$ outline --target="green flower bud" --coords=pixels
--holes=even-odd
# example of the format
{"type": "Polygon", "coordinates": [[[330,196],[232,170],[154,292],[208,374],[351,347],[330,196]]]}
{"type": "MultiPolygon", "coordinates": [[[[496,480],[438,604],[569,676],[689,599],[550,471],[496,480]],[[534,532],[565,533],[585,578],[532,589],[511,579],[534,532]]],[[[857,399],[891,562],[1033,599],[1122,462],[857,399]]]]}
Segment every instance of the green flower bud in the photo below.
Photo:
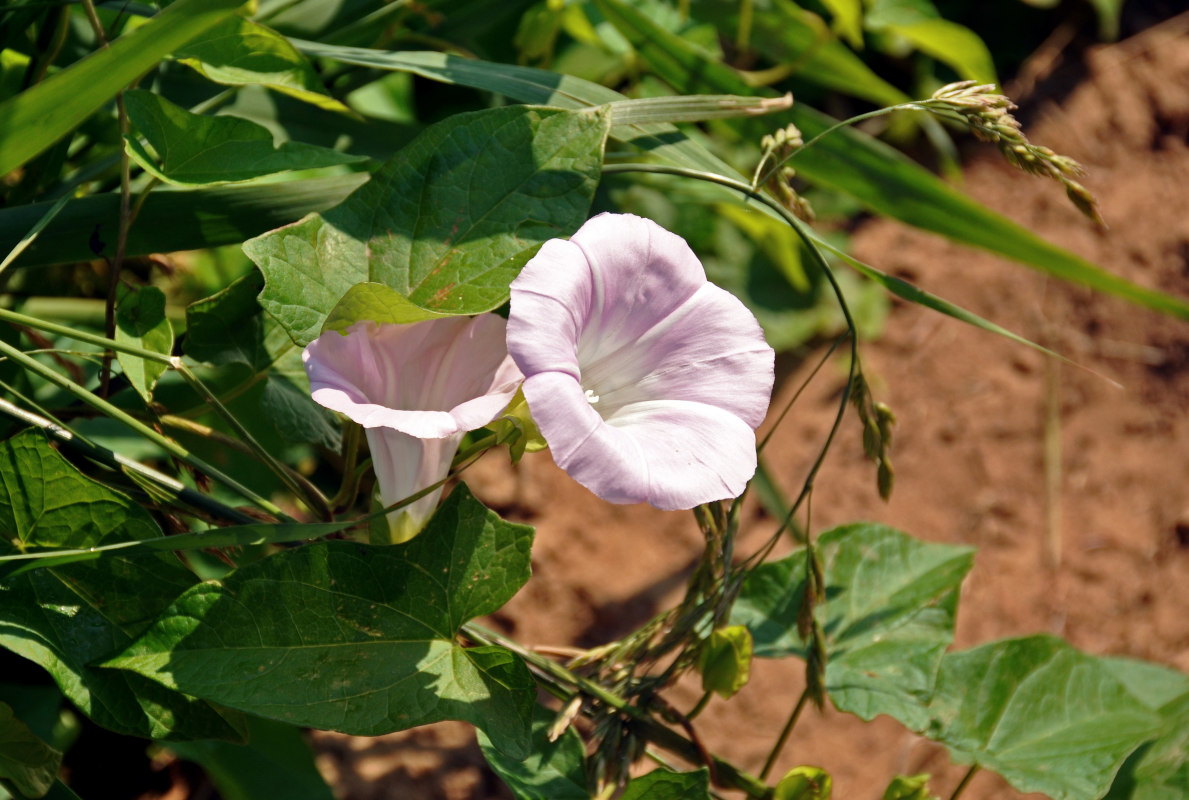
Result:
{"type": "Polygon", "coordinates": [[[930,775],[925,773],[912,776],[896,776],[889,785],[882,796],[882,800],[936,800],[935,796],[929,793],[927,785],[930,775]]]}
{"type": "Polygon", "coordinates": [[[780,781],[775,788],[773,796],[774,800],[830,800],[832,789],[832,778],[826,771],[820,768],[811,766],[801,766],[789,771],[780,781]]]}
{"type": "Polygon", "coordinates": [[[748,682],[753,650],[753,641],[750,633],[744,626],[736,625],[714,630],[703,644],[699,653],[698,666],[704,691],[715,693],[728,700],[748,682]]]}

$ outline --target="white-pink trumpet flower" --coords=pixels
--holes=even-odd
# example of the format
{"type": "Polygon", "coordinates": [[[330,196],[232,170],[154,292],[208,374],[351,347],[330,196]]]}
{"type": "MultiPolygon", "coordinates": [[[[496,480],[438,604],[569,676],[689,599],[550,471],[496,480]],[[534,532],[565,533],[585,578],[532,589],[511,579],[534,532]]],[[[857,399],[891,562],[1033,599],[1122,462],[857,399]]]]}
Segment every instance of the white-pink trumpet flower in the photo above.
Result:
{"type": "MultiPolygon", "coordinates": [[[[328,332],[309,344],[302,355],[314,400],[365,427],[382,504],[389,506],[445,478],[464,432],[482,427],[500,415],[514,395],[523,377],[508,355],[505,343],[505,320],[490,313],[472,318],[450,317],[403,325],[378,325],[373,322],[358,322],[344,333],[328,332]]],[[[390,542],[405,542],[419,532],[433,513],[442,492],[440,488],[388,515],[390,542]]]]}
{"type": "Polygon", "coordinates": [[[630,215],[602,214],[589,220],[570,240],[549,240],[511,285],[511,309],[507,331],[508,350],[525,377],[523,391],[533,417],[559,466],[601,498],[618,503],[646,502],[662,510],[687,509],[706,502],[738,496],[756,470],[755,431],[767,413],[774,380],[774,356],[756,320],[737,298],[707,281],[703,267],[684,240],[646,219],[630,215]]]}

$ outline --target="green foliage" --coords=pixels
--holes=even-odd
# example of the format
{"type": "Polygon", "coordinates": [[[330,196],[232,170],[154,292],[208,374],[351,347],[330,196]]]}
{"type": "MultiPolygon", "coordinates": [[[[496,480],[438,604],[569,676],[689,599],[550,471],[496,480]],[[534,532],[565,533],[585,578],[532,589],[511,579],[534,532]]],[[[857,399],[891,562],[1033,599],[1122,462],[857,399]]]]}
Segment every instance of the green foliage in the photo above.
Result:
{"type": "MultiPolygon", "coordinates": [[[[877,524],[848,525],[822,535],[816,547],[755,568],[728,614],[734,589],[706,579],[741,538],[710,548],[683,611],[565,664],[467,622],[500,609],[529,577],[532,529],[503,521],[458,485],[419,538],[400,546],[358,545],[372,486],[362,435],[311,400],[299,349],[317,335],[364,320],[403,323],[499,308],[516,273],[546,239],[572,234],[593,205],[639,210],[686,235],[714,280],[751,306],[779,349],[846,331],[857,339],[878,334],[891,294],[1022,342],[1021,337],[846,255],[843,235],[819,235],[766,193],[781,188],[754,171],[759,138],[794,122],[809,142],[836,122],[813,108],[827,91],[879,105],[904,105],[911,96],[869,66],[893,59],[914,72],[892,77],[928,94],[945,72],[992,81],[996,66],[981,39],[922,0],[765,0],[653,0],[277,3],[179,2],[99,8],[111,45],[104,46],[80,5],[18,4],[0,12],[0,248],[7,295],[26,306],[4,326],[4,412],[50,432],[71,461],[31,430],[0,444],[0,645],[49,673],[17,701],[0,689],[0,781],[28,795],[74,796],[54,775],[71,733],[54,724],[64,697],[105,728],[163,742],[205,768],[224,797],[330,797],[295,724],[373,735],[449,718],[475,724],[486,759],[519,798],[587,798],[595,785],[632,800],[710,797],[709,782],[756,797],[827,799],[832,779],[822,768],[798,766],[772,787],[703,751],[666,692],[681,671],[700,670],[705,689],[729,697],[746,683],[751,654],[810,659],[811,690],[864,719],[886,713],[949,748],[955,759],[997,771],[1018,788],[1062,799],[1169,800],[1189,794],[1189,676],[1136,661],[1094,658],[1044,636],[950,652],[959,587],[973,560],[969,548],[924,543],[877,524]],[[92,392],[99,360],[52,339],[53,353],[21,353],[24,327],[116,353],[123,376],[109,399],[92,392]],[[650,745],[711,769],[654,772],[625,783],[626,759],[650,745]],[[248,262],[145,255],[244,243],[248,262]],[[172,354],[185,306],[183,360],[173,369],[125,350],[172,354]],[[122,279],[113,340],[105,339],[107,276],[122,279]],[[558,716],[534,705],[538,684],[570,702],[558,716]],[[820,247],[856,269],[828,282],[820,247]],[[311,179],[296,170],[361,170],[369,157],[380,169],[311,179]],[[109,435],[111,417],[144,438],[109,435]],[[238,507],[246,498],[266,513],[259,523],[238,507]],[[836,307],[841,298],[858,322],[849,327],[836,307]],[[60,262],[93,262],[76,268],[30,269],[60,262]],[[639,169],[683,171],[641,178],[639,169]]],[[[831,223],[863,207],[1175,315],[1189,317],[1185,302],[1125,282],[988,211],[874,138],[846,127],[795,153],[797,187],[831,223]]],[[[513,460],[544,446],[520,395],[487,437],[511,444],[513,460]]],[[[880,490],[890,490],[889,416],[852,384],[872,455],[884,464],[880,490]]],[[[930,800],[926,775],[893,779],[884,800],[930,800]]],[[[738,520],[716,505],[700,516],[708,534],[734,536],[738,520]]],[[[757,490],[771,509],[790,505],[761,470],[757,490]]],[[[1116,0],[1092,0],[1106,22],[1118,17],[1116,0]]],[[[945,152],[933,117],[915,117],[945,152]]]]}
{"type": "MultiPolygon", "coordinates": [[[[129,644],[175,596],[197,581],[171,553],[159,552],[130,556],[116,554],[85,563],[34,571],[0,581],[0,645],[44,667],[71,701],[96,722],[117,732],[160,739],[239,738],[242,721],[205,703],[137,676],[98,668],[93,665],[129,644]]],[[[148,514],[130,499],[82,475],[48,445],[40,432],[27,431],[0,445],[0,528],[7,536],[0,544],[0,555],[42,548],[86,548],[116,541],[158,538],[162,534],[148,514]]]]}
{"type": "Polygon", "coordinates": [[[694,771],[679,773],[664,769],[659,769],[630,781],[621,796],[621,800],[709,800],[709,788],[708,771],[704,767],[694,771]]]}
{"type": "MultiPolygon", "coordinates": [[[[174,341],[173,329],[165,315],[166,298],[161,290],[150,286],[142,289],[125,291],[117,306],[115,340],[166,355],[171,355],[174,341]]],[[[124,374],[135,389],[148,402],[151,398],[152,392],[157,380],[168,368],[164,364],[122,352],[117,355],[124,374]]]]}
{"type": "MultiPolygon", "coordinates": [[[[817,16],[786,0],[778,0],[768,4],[754,3],[749,44],[753,50],[776,65],[794,64],[796,78],[880,105],[894,105],[908,101],[910,97],[873,71],[859,57],[831,35],[817,16]]],[[[731,0],[694,0],[692,6],[700,18],[713,22],[722,30],[737,31],[739,27],[740,4],[731,0]]],[[[832,0],[835,6],[858,4],[857,0],[832,0]]]]}
{"type": "Polygon", "coordinates": [[[997,642],[946,655],[942,662],[929,710],[928,737],[944,744],[958,762],[976,763],[996,771],[1018,790],[1041,792],[1057,800],[1103,796],[1125,758],[1159,730],[1160,719],[1133,696],[1097,659],[1082,653],[1055,637],[1038,636],[997,642]]]}
{"type": "Polygon", "coordinates": [[[360,321],[368,320],[383,324],[406,324],[449,316],[419,306],[395,289],[380,283],[366,282],[352,286],[330,312],[321,331],[343,331],[360,321]]]}
{"type": "Polygon", "coordinates": [[[1161,721],[1156,737],[1137,750],[1125,761],[1105,800],[1176,800],[1189,794],[1189,691],[1156,709],[1161,721]]]}
{"type": "Polygon", "coordinates": [[[318,336],[328,315],[351,286],[370,281],[393,287],[419,306],[444,313],[469,314],[493,309],[507,300],[508,285],[541,242],[574,232],[585,219],[598,174],[609,123],[606,113],[572,112],[516,106],[454,116],[428,129],[377,173],[372,180],[332,210],[244,243],[245,252],[259,265],[267,281],[260,301],[300,346],[318,336]]]}
{"type": "MultiPolygon", "coordinates": [[[[826,690],[837,707],[869,720],[880,714],[889,714],[915,730],[923,730],[929,719],[926,707],[944,651],[952,641],[959,586],[974,561],[972,548],[919,542],[902,533],[880,525],[860,524],[841,527],[821,535],[816,546],[824,566],[826,601],[815,608],[815,615],[827,636],[826,690]]],[[[807,565],[804,549],[783,559],[761,565],[746,579],[732,614],[731,623],[746,625],[753,634],[756,657],[806,656],[806,645],[797,631],[807,565]]]]}
{"type": "Polygon", "coordinates": [[[242,4],[241,0],[178,0],[148,23],[113,41],[111,45],[0,104],[0,118],[6,121],[0,131],[0,176],[8,173],[43,151],[83,121],[174,49],[195,38],[228,16],[242,4]]]}
{"type": "MultiPolygon", "coordinates": [[[[339,426],[334,416],[310,399],[306,374],[301,361],[300,351],[278,323],[263,312],[256,298],[263,285],[263,278],[254,270],[212,296],[187,307],[186,355],[203,362],[229,367],[221,372],[223,388],[219,393],[234,402],[244,422],[254,430],[269,429],[286,442],[308,442],[332,449],[338,446],[339,426]]],[[[204,403],[204,399],[195,397],[191,403],[204,403]]]]}
{"type": "Polygon", "coordinates": [[[991,53],[978,35],[966,27],[943,19],[929,0],[876,0],[866,16],[865,25],[871,31],[898,37],[914,48],[935,58],[951,67],[962,79],[976,80],[982,83],[998,83],[991,53]]]}
{"type": "Polygon", "coordinates": [[[272,719],[361,735],[376,735],[445,719],[463,719],[484,730],[496,747],[515,759],[528,756],[534,684],[524,665],[512,653],[497,647],[462,648],[455,640],[462,623],[500,608],[528,578],[532,528],[502,521],[459,486],[416,539],[403,546],[367,546],[343,542],[322,542],[282,552],[230,573],[221,583],[199,584],[185,593],[138,639],[104,666],[149,677],[171,688],[272,719]]]}
{"type": "Polygon", "coordinates": [[[12,708],[0,701],[0,785],[7,781],[24,797],[39,798],[46,794],[55,781],[61,761],[62,754],[52,748],[39,738],[19,719],[14,716],[12,708]]]}
{"type": "Polygon", "coordinates": [[[256,800],[270,796],[282,797],[286,800],[333,800],[333,795],[314,764],[313,755],[300,730],[294,726],[254,717],[248,717],[248,744],[211,741],[172,743],[169,748],[183,758],[198,763],[206,770],[223,800],[256,800]]]}
{"type": "Polygon", "coordinates": [[[536,706],[533,713],[531,754],[523,760],[511,758],[494,746],[486,734],[480,731],[478,737],[480,747],[487,762],[500,777],[518,800],[587,800],[592,796],[587,784],[585,747],[581,738],[573,728],[569,727],[551,742],[549,733],[554,721],[554,714],[541,706],[536,706]]]}
{"type": "MultiPolygon", "coordinates": [[[[129,257],[242,242],[246,239],[309,214],[332,208],[369,179],[367,173],[305,179],[270,185],[216,187],[185,192],[155,192],[148,196],[129,235],[126,253],[129,257]]],[[[32,245],[13,264],[23,266],[87,260],[100,255],[114,256],[120,201],[118,194],[106,193],[70,200],[32,245]]],[[[48,202],[0,209],[0,251],[12,248],[43,217],[53,204],[48,202]]]]}
{"type": "Polygon", "coordinates": [[[161,159],[159,166],[135,137],[127,137],[125,146],[130,156],[146,171],[163,181],[178,185],[206,185],[244,181],[284,171],[311,169],[363,161],[367,159],[314,145],[289,141],[274,147],[272,133],[251,121],[229,116],[206,117],[191,113],[150,92],[137,90],[124,93],[128,117],[161,159]]]}
{"type": "Polygon", "coordinates": [[[911,776],[898,775],[892,780],[882,796],[882,800],[936,800],[935,796],[931,794],[928,788],[928,781],[931,776],[927,774],[919,774],[911,776]]]}
{"type": "Polygon", "coordinates": [[[735,625],[716,629],[709,636],[699,652],[698,668],[701,673],[703,690],[707,692],[714,692],[725,698],[730,698],[746,685],[749,677],[753,647],[751,634],[746,627],[735,625]]]}
{"type": "Polygon", "coordinates": [[[174,52],[175,58],[193,68],[209,80],[229,86],[262,85],[325,109],[346,112],[347,108],[339,101],[329,96],[312,66],[288,39],[262,24],[240,17],[225,20],[174,52]]]}

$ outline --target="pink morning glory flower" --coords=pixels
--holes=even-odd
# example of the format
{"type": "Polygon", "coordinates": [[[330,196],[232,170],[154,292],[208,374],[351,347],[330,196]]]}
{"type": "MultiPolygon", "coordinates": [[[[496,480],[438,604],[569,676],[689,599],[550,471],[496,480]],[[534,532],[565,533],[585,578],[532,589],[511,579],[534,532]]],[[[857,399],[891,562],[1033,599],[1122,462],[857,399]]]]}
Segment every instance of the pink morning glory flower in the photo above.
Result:
{"type": "Polygon", "coordinates": [[[508,350],[525,377],[523,389],[530,410],[558,465],[601,498],[618,503],[646,502],[662,510],[687,509],[706,502],[738,496],[756,470],[755,431],[767,412],[774,380],[774,352],[765,341],[758,322],[736,297],[708,282],[703,267],[684,240],[646,219],[630,215],[602,214],[589,220],[570,240],[549,240],[511,285],[511,310],[507,331],[508,350]]]}
{"type": "MultiPolygon", "coordinates": [[[[309,344],[302,354],[314,400],[365,427],[382,504],[389,506],[445,478],[463,434],[492,422],[506,408],[523,377],[505,350],[505,320],[489,313],[473,318],[450,317],[403,325],[378,325],[373,322],[359,322],[343,333],[327,332],[309,344]]],[[[432,514],[441,495],[441,488],[388,515],[390,540],[395,543],[406,541],[418,533],[432,514]]]]}

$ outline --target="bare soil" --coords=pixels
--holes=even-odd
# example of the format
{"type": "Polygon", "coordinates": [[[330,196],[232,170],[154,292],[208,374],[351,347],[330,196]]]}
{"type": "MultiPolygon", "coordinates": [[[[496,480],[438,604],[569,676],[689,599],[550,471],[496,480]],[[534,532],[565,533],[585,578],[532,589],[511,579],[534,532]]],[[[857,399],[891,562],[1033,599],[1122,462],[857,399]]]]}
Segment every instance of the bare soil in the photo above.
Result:
{"type": "MultiPolygon", "coordinates": [[[[814,531],[863,518],[889,524],[923,539],[977,545],[977,558],[962,593],[956,646],[1039,632],[1055,632],[1090,653],[1134,656],[1189,670],[1189,424],[1189,325],[887,221],[869,221],[855,231],[855,255],[1061,353],[1085,368],[1048,363],[1042,354],[912,305],[896,304],[880,340],[862,345],[863,366],[876,392],[898,415],[895,494],[886,505],[876,495],[873,468],[863,457],[858,424],[849,418],[819,477],[812,505],[814,531]],[[1046,429],[1057,482],[1046,489],[1046,429]]],[[[1021,89],[1030,93],[1021,112],[1031,139],[1082,161],[1111,230],[1099,230],[1071,208],[1059,186],[1015,172],[986,147],[971,151],[964,187],[972,196],[1061,246],[1140,284],[1189,298],[1189,15],[1184,14],[1118,44],[1091,49],[1077,65],[1061,64],[1060,54],[1042,53],[1021,89]]],[[[701,543],[691,515],[608,505],[586,492],[539,454],[512,469],[503,456],[489,455],[467,479],[489,505],[537,527],[533,579],[493,622],[523,643],[588,646],[622,635],[679,597],[701,543]]],[[[315,733],[319,765],[343,800],[391,798],[492,798],[509,796],[484,765],[467,725],[444,724],[373,739],[315,733]]],[[[870,724],[831,710],[804,715],[774,773],[799,764],[818,764],[833,773],[836,798],[876,800],[893,774],[933,773],[933,792],[947,797],[966,770],[950,764],[945,752],[883,717],[870,724]]],[[[695,725],[711,751],[756,772],[804,686],[800,662],[757,662],[751,683],[731,702],[714,701],[695,725]]],[[[842,371],[827,365],[777,432],[766,456],[783,489],[796,493],[825,435],[843,385],[842,371]]],[[[779,410],[802,382],[821,351],[789,362],[772,407],[779,410]]],[[[979,773],[964,796],[972,800],[1019,797],[993,774],[979,773]]],[[[746,513],[744,550],[766,538],[775,523],[755,504],[746,513]]],[[[699,696],[693,684],[676,687],[673,705],[687,709],[699,696]]]]}

